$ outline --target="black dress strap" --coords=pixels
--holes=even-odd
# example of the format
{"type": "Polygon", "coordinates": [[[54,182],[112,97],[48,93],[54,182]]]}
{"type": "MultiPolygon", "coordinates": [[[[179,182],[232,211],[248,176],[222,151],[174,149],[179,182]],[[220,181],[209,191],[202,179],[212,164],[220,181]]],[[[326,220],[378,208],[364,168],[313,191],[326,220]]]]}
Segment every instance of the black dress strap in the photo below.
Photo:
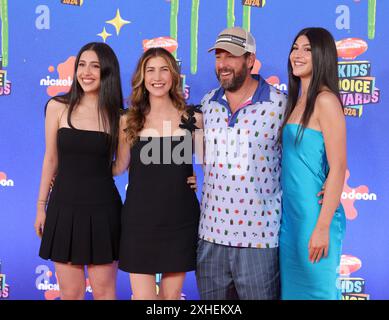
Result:
{"type": "Polygon", "coordinates": [[[181,116],[181,122],[179,125],[180,128],[189,130],[192,134],[196,129],[199,129],[199,127],[195,125],[196,121],[195,113],[202,113],[201,109],[201,105],[188,105],[185,114],[181,116]]]}

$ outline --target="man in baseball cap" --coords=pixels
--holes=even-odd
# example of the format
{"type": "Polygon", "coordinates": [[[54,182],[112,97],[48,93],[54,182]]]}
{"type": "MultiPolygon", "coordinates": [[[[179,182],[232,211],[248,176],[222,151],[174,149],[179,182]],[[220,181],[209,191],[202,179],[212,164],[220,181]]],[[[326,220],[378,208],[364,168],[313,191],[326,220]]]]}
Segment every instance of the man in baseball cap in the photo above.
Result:
{"type": "Polygon", "coordinates": [[[241,56],[246,53],[251,53],[255,54],[256,50],[256,45],[255,40],[251,33],[242,28],[238,27],[233,27],[224,30],[220,32],[217,38],[214,46],[207,51],[209,52],[218,49],[222,49],[229,52],[235,56],[241,56]]]}
{"type": "Polygon", "coordinates": [[[286,96],[270,85],[260,76],[251,74],[255,61],[256,44],[251,33],[239,27],[232,27],[220,32],[213,47],[208,51],[215,51],[215,72],[221,86],[205,95],[201,102],[203,115],[205,150],[204,180],[199,229],[199,237],[196,276],[201,300],[251,299],[279,299],[280,287],[278,260],[278,239],[281,210],[280,164],[281,150],[277,139],[286,104],[286,96]]]}
{"type": "Polygon", "coordinates": [[[258,81],[250,76],[250,74],[255,62],[255,55],[256,47],[255,40],[251,33],[240,27],[231,27],[220,32],[213,47],[207,51],[215,51],[216,63],[216,75],[221,85],[226,91],[226,96],[233,109],[245,99],[246,99],[255,91],[258,81]]]}

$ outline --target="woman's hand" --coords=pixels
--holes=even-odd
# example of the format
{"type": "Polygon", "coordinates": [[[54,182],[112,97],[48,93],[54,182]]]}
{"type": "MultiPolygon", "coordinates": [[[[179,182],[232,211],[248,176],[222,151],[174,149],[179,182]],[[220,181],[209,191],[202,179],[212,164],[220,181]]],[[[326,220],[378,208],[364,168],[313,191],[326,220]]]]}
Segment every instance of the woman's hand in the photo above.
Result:
{"type": "Polygon", "coordinates": [[[325,192],[325,188],[327,180],[326,180],[323,185],[321,190],[317,195],[317,197],[321,197],[321,198],[318,203],[321,205],[323,204],[323,199],[325,192]]]}
{"type": "Polygon", "coordinates": [[[187,178],[187,182],[194,191],[197,192],[197,179],[196,175],[192,175],[194,176],[191,176],[187,178]]]}
{"type": "Polygon", "coordinates": [[[326,257],[328,256],[329,244],[329,228],[325,227],[316,226],[312,234],[310,239],[308,248],[309,250],[309,259],[311,263],[319,262],[322,257],[326,257]]]}
{"type": "Polygon", "coordinates": [[[38,204],[37,213],[35,222],[34,227],[36,233],[39,238],[42,238],[43,231],[46,217],[45,206],[41,204],[38,204]]]}

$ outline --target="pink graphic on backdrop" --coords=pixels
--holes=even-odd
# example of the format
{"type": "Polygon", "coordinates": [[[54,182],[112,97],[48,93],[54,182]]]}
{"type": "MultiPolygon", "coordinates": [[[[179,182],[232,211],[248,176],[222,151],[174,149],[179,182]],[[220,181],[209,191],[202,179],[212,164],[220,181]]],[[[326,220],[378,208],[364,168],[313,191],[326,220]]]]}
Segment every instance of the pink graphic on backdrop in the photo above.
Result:
{"type": "Polygon", "coordinates": [[[160,47],[164,48],[170,52],[171,53],[172,53],[177,50],[178,46],[177,40],[170,37],[164,36],[165,37],[161,37],[150,39],[144,39],[142,42],[144,52],[151,48],[160,47]]]}
{"type": "Polygon", "coordinates": [[[274,86],[275,84],[279,85],[280,84],[280,80],[279,77],[275,76],[271,76],[267,78],[266,81],[269,84],[274,86]]]}
{"type": "Polygon", "coordinates": [[[252,70],[251,73],[252,74],[258,74],[260,70],[262,65],[261,62],[257,59],[256,59],[252,70]]]}
{"type": "MultiPolygon", "coordinates": [[[[344,208],[347,219],[351,220],[355,219],[358,215],[358,213],[355,207],[354,208],[354,203],[356,199],[356,197],[352,197],[350,200],[350,197],[343,197],[342,195],[341,202],[344,208]]],[[[354,193],[358,193],[362,194],[367,193],[369,192],[369,188],[365,185],[361,185],[356,188],[351,188],[348,184],[348,180],[350,176],[350,173],[348,169],[346,172],[344,185],[343,189],[343,193],[350,194],[354,191],[354,193]]]]}
{"type": "MultiPolygon", "coordinates": [[[[59,299],[60,297],[60,293],[59,289],[51,289],[46,291],[45,291],[44,295],[46,300],[52,300],[59,299]]],[[[50,271],[49,270],[46,274],[48,278],[51,278],[53,275],[54,274],[50,271]]],[[[58,285],[58,278],[56,273],[55,274],[56,282],[58,285]]]]}
{"type": "MultiPolygon", "coordinates": [[[[50,289],[45,291],[44,295],[46,300],[53,300],[60,299],[60,294],[58,278],[56,273],[55,272],[56,284],[55,289],[50,289]]],[[[86,289],[87,291],[90,290],[90,282],[88,277],[86,280],[86,289]]],[[[50,271],[47,272],[47,277],[51,278],[53,275],[54,274],[50,271]]]]}
{"type": "Polygon", "coordinates": [[[45,296],[45,300],[55,300],[60,298],[60,291],[58,290],[53,289],[51,290],[47,290],[44,295],[45,296]]]}
{"type": "MultiPolygon", "coordinates": [[[[70,56],[65,62],[58,64],[57,68],[58,76],[58,80],[59,80],[63,83],[68,83],[65,85],[62,84],[60,85],[49,86],[47,89],[47,94],[52,97],[57,95],[60,93],[65,93],[69,91],[71,84],[66,80],[71,79],[73,79],[74,71],[74,66],[76,58],[75,56],[70,56]]],[[[54,71],[54,68],[50,65],[49,70],[50,72],[54,71]]]]}
{"type": "Polygon", "coordinates": [[[345,38],[347,39],[343,39],[336,42],[337,52],[339,57],[346,60],[352,60],[354,59],[368,50],[368,44],[363,39],[357,38],[345,38]]]}
{"type": "Polygon", "coordinates": [[[350,255],[342,255],[341,257],[340,268],[340,272],[339,272],[341,276],[348,276],[352,273],[356,272],[358,270],[362,267],[362,261],[358,258],[354,256],[350,255]]]}
{"type": "MultiPolygon", "coordinates": [[[[256,59],[252,70],[251,69],[251,74],[259,74],[259,72],[262,66],[262,64],[260,60],[256,59]]],[[[280,85],[280,81],[279,77],[275,76],[271,76],[266,79],[266,81],[267,83],[273,86],[276,85],[280,85]]]]}
{"type": "Polygon", "coordinates": [[[3,180],[7,180],[7,176],[4,172],[0,172],[0,181],[3,180]]]}

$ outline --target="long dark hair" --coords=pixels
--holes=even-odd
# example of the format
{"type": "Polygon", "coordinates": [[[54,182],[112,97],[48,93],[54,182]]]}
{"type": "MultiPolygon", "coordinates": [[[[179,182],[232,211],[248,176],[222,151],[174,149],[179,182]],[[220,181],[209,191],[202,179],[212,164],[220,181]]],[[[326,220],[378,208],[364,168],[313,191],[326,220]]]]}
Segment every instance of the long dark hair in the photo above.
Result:
{"type": "Polygon", "coordinates": [[[145,70],[147,62],[152,58],[157,57],[161,57],[165,60],[172,75],[172,87],[170,88],[169,95],[174,105],[178,110],[182,111],[187,109],[182,90],[180,72],[179,67],[175,59],[171,53],[165,49],[160,47],[148,49],[139,59],[136,69],[132,78],[132,92],[129,101],[130,105],[128,109],[128,115],[126,129],[128,141],[133,145],[138,136],[138,134],[143,128],[147,114],[150,112],[149,95],[144,82],[145,76],[145,70]]]}
{"type": "Polygon", "coordinates": [[[287,122],[296,105],[301,87],[301,79],[293,75],[293,69],[289,58],[296,40],[301,36],[305,35],[310,42],[312,58],[312,75],[308,89],[306,105],[299,126],[296,142],[301,139],[313,113],[316,99],[324,86],[337,97],[342,106],[342,102],[339,94],[338,59],[336,45],[333,37],[330,32],[323,28],[305,28],[298,33],[293,42],[288,57],[288,97],[284,121],[282,126],[282,130],[287,122]]]}
{"type": "Polygon", "coordinates": [[[114,52],[111,47],[104,43],[96,42],[92,42],[83,46],[78,53],[76,59],[75,63],[73,81],[69,92],[63,95],[52,98],[59,102],[66,104],[68,108],[67,122],[71,128],[75,129],[71,121],[71,114],[80,102],[84,92],[77,80],[77,70],[80,58],[84,51],[91,50],[95,52],[98,57],[100,65],[100,85],[98,101],[98,119],[101,116],[104,131],[109,133],[110,151],[110,158],[112,162],[117,147],[119,124],[120,115],[123,108],[123,97],[121,85],[119,62],[114,52]]]}

